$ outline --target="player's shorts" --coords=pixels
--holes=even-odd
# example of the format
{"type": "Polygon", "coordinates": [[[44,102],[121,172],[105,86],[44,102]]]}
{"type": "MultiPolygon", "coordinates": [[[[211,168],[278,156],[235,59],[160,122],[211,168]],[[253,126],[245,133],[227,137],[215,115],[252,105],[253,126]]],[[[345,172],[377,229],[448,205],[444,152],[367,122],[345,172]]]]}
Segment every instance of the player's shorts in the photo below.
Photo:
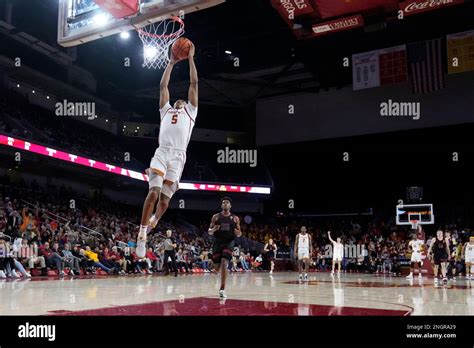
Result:
{"type": "Polygon", "coordinates": [[[300,260],[304,258],[309,258],[309,248],[298,248],[298,259],[300,260]]]}
{"type": "Polygon", "coordinates": [[[342,262],[343,256],[341,255],[333,255],[333,261],[338,262],[342,262]]]}
{"type": "Polygon", "coordinates": [[[435,265],[438,265],[442,263],[448,262],[448,256],[445,252],[444,254],[436,255],[434,255],[433,260],[435,265]]]}
{"type": "Polygon", "coordinates": [[[474,255],[466,255],[465,262],[466,263],[473,264],[474,266],[474,255]]]}
{"type": "Polygon", "coordinates": [[[157,187],[161,188],[161,192],[168,197],[171,198],[179,188],[179,183],[186,161],[186,155],[185,151],[171,149],[160,147],[157,148],[151,161],[149,171],[148,169],[149,181],[149,188],[157,187]],[[166,184],[167,181],[174,183],[171,185],[166,184]]]}
{"type": "Polygon", "coordinates": [[[275,259],[275,253],[274,251],[270,251],[269,253],[268,251],[267,257],[268,261],[274,261],[275,259]]]}
{"type": "Polygon", "coordinates": [[[228,260],[232,260],[233,255],[233,251],[235,243],[234,240],[228,241],[223,241],[215,240],[215,241],[212,248],[213,252],[212,259],[214,263],[221,263],[221,260],[224,258],[228,260]]]}
{"type": "Polygon", "coordinates": [[[422,258],[421,258],[422,256],[420,252],[412,252],[411,258],[411,262],[416,263],[420,263],[422,262],[422,258]]]}

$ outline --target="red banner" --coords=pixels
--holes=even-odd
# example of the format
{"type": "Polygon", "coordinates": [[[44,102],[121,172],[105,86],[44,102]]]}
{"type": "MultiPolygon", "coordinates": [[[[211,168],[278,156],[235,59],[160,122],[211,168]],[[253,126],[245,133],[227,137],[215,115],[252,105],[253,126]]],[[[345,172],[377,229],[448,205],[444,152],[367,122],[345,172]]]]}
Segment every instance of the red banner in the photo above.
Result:
{"type": "Polygon", "coordinates": [[[119,19],[127,17],[134,15],[138,12],[139,8],[139,0],[94,0],[96,4],[102,8],[116,18],[119,19]]]}
{"type": "Polygon", "coordinates": [[[292,20],[297,17],[312,14],[314,10],[310,3],[310,0],[273,0],[274,7],[276,8],[282,17],[286,20],[292,20]]]}
{"type": "Polygon", "coordinates": [[[337,32],[353,29],[364,25],[364,21],[362,16],[358,15],[357,16],[353,16],[339,19],[337,20],[321,23],[314,24],[312,27],[313,32],[313,36],[320,36],[337,32]]]}
{"type": "Polygon", "coordinates": [[[336,17],[354,13],[360,13],[369,10],[378,8],[379,9],[384,9],[387,11],[396,11],[398,8],[399,0],[312,0],[316,9],[320,14],[322,18],[336,17]]]}
{"type": "Polygon", "coordinates": [[[449,6],[462,4],[465,0],[414,0],[400,3],[400,10],[402,10],[405,16],[407,16],[429,11],[435,10],[449,6]]]}

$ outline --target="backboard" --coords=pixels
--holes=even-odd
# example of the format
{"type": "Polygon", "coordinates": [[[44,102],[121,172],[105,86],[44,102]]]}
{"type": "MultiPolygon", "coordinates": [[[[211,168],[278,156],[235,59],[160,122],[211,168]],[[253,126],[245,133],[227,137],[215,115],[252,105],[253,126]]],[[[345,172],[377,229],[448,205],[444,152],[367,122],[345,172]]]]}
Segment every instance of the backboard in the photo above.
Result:
{"type": "Polygon", "coordinates": [[[401,204],[396,207],[396,225],[411,225],[414,229],[418,225],[425,225],[434,224],[434,219],[433,204],[401,204]]]}
{"type": "Polygon", "coordinates": [[[69,47],[78,45],[112,35],[142,27],[165,19],[171,16],[178,16],[182,18],[187,14],[214,6],[226,1],[224,0],[59,0],[58,37],[58,43],[65,47],[69,47]],[[119,19],[117,13],[121,13],[126,16],[119,19]]]}

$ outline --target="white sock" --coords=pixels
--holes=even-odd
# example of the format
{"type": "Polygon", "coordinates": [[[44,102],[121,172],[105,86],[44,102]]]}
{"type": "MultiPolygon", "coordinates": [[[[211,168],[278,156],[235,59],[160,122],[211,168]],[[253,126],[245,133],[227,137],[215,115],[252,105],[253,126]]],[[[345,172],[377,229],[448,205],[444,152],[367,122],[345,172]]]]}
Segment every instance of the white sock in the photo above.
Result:
{"type": "Polygon", "coordinates": [[[140,238],[145,236],[147,231],[148,226],[144,225],[140,225],[140,228],[138,237],[140,238]]]}

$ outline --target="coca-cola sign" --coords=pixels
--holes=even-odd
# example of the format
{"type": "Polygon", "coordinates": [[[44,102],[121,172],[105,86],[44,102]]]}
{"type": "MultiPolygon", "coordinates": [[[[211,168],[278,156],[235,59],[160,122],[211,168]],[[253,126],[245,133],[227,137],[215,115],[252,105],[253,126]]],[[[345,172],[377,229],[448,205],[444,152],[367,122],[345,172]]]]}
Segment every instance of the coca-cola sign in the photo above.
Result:
{"type": "Polygon", "coordinates": [[[464,3],[464,0],[414,0],[416,1],[411,1],[400,3],[400,8],[404,13],[406,15],[410,15],[417,14],[423,12],[434,10],[449,6],[456,5],[464,3]]]}
{"type": "Polygon", "coordinates": [[[315,36],[319,36],[331,33],[347,30],[363,26],[364,22],[362,16],[358,15],[356,16],[348,17],[328,22],[314,24],[312,27],[314,37],[315,36]]]}

